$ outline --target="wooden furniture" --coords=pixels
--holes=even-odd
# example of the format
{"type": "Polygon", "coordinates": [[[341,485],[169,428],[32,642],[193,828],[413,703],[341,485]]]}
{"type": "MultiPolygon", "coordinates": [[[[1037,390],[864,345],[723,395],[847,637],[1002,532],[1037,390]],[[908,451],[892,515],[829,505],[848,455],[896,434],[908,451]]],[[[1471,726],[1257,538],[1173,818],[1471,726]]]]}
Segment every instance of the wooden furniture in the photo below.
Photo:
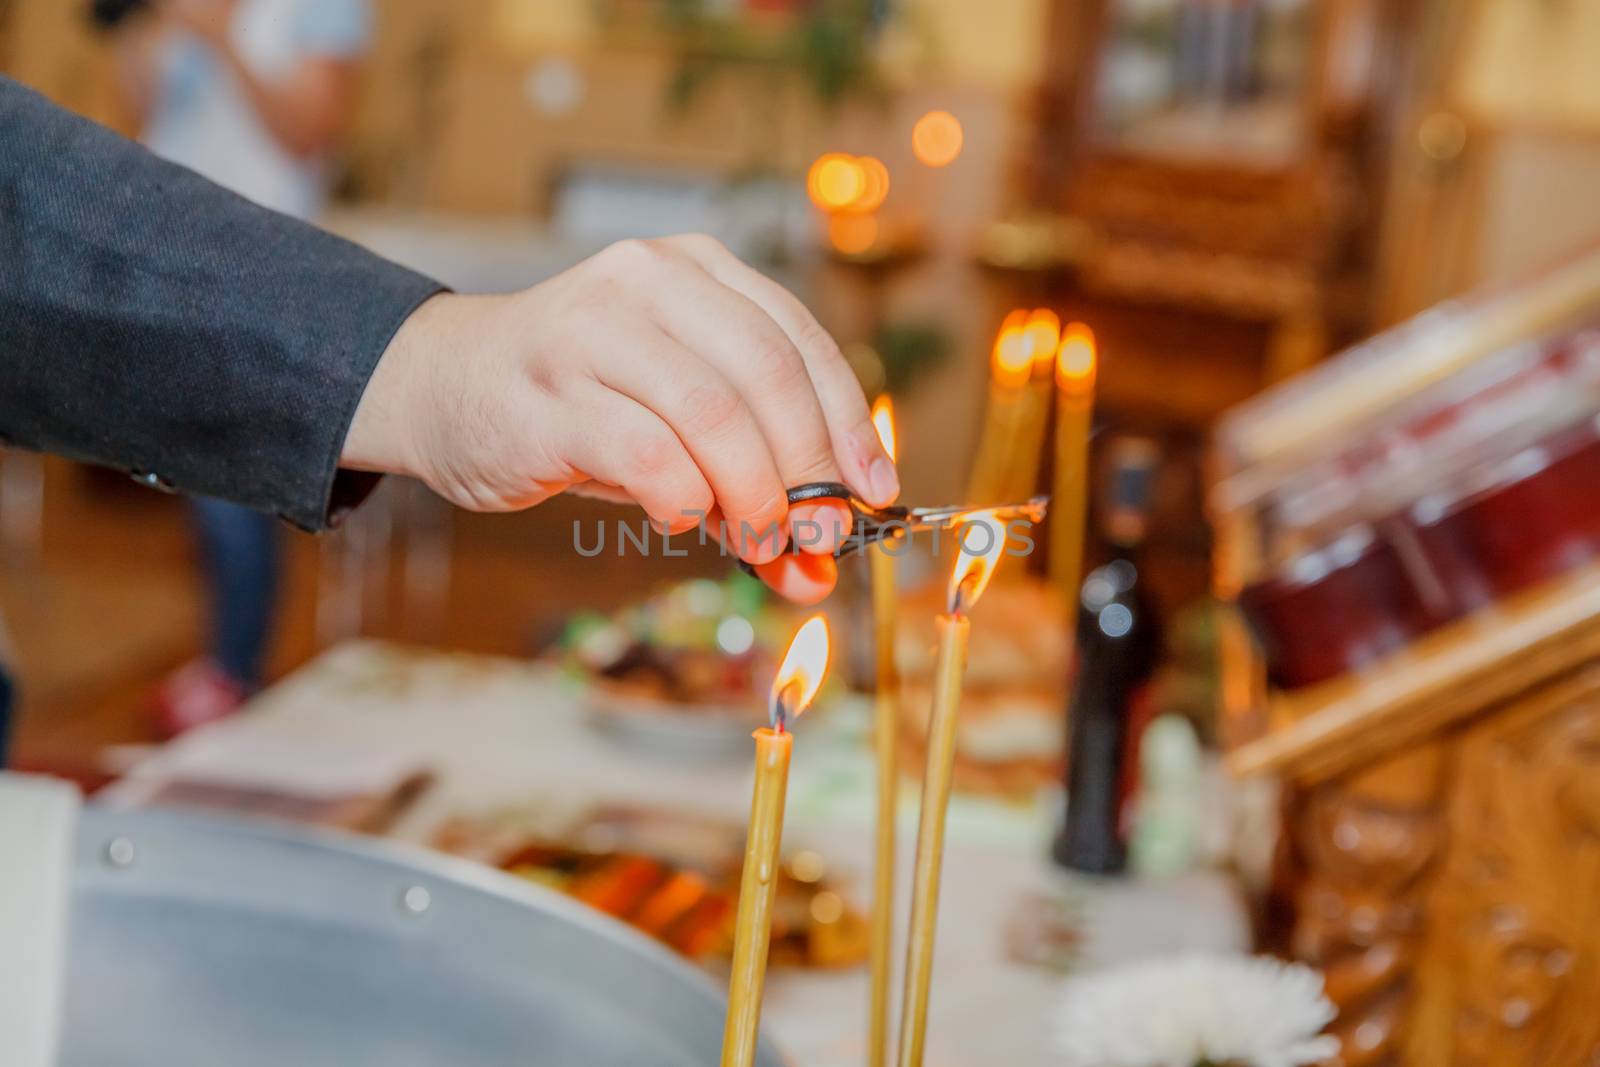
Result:
{"type": "MultiPolygon", "coordinates": [[[[1347,1065],[1539,1064],[1543,1067],[1585,1067],[1600,1061],[1600,880],[1600,555],[1432,627],[1368,665],[1286,692],[1266,685],[1266,666],[1237,617],[1224,632],[1224,725],[1235,775],[1277,775],[1284,783],[1283,830],[1275,888],[1286,919],[1281,949],[1325,971],[1347,1065]]],[[[1600,310],[1600,253],[1552,269],[1531,285],[1410,324],[1227,417],[1219,433],[1214,511],[1218,592],[1230,599],[1265,576],[1292,574],[1308,549],[1352,522],[1383,530],[1386,516],[1416,515],[1416,496],[1494,468],[1499,441],[1520,427],[1497,422],[1518,379],[1496,374],[1510,354],[1547,373],[1546,353],[1562,353],[1575,321],[1583,338],[1600,310]],[[1328,490],[1310,474],[1402,440],[1434,458],[1401,480],[1351,477],[1355,502],[1299,528],[1287,518],[1294,502],[1328,490]],[[1453,453],[1429,433],[1450,421],[1494,429],[1453,453]]],[[[1499,516],[1506,543],[1520,546],[1551,532],[1548,518],[1512,513],[1499,516]]],[[[1595,394],[1561,380],[1557,392],[1574,393],[1576,418],[1593,425],[1595,394]]],[[[1533,436],[1511,449],[1519,460],[1547,450],[1549,438],[1533,436]]],[[[1334,613],[1371,611],[1370,594],[1336,606],[1334,613]]],[[[1549,411],[1512,406],[1519,423],[1549,411]]]]}
{"type": "Polygon", "coordinates": [[[1600,1056],[1600,1017],[1592,1011],[1600,980],[1600,668],[1600,570],[1591,570],[1435,634],[1369,675],[1337,681],[1273,704],[1272,728],[1236,745],[1230,758],[1236,774],[1282,774],[1288,783],[1283,881],[1293,915],[1290,951],[1325,970],[1348,1065],[1532,1064],[1580,1067],[1600,1056]]]}
{"type": "Polygon", "coordinates": [[[1586,193],[1600,177],[1600,119],[1591,56],[1600,38],[1600,8],[1580,3],[1497,4],[1490,0],[1428,0],[1417,19],[1418,90],[1399,112],[1392,152],[1389,218],[1377,267],[1378,324],[1388,325],[1468,289],[1514,279],[1600,230],[1600,201],[1586,193]]]}
{"type": "Polygon", "coordinates": [[[1260,65],[1273,46],[1255,27],[1270,17],[1260,5],[1179,4],[1157,25],[1121,0],[1056,1],[1048,24],[1046,49],[1059,61],[1047,64],[1035,104],[1036,134],[1018,168],[1023,210],[1064,215],[1083,231],[1062,261],[1015,272],[1028,301],[1049,301],[1114,332],[1120,358],[1139,368],[1123,382],[1109,360],[1101,398],[1111,407],[1199,427],[1260,388],[1309,367],[1334,347],[1367,333],[1372,315],[1371,273],[1385,208],[1391,113],[1408,94],[1414,6],[1386,0],[1306,0],[1287,35],[1293,60],[1277,59],[1272,85],[1262,89],[1259,70],[1243,79],[1215,54],[1198,54],[1187,23],[1251,9],[1234,27],[1254,42],[1242,60],[1260,65]],[[1149,75],[1149,64],[1167,64],[1170,90],[1146,94],[1147,120],[1131,124],[1121,118],[1116,86],[1149,75]],[[1186,398],[1150,413],[1150,380],[1197,367],[1206,373],[1166,392],[1186,398]],[[1217,93],[1184,85],[1186,65],[1210,64],[1199,76],[1237,82],[1217,93]]]}

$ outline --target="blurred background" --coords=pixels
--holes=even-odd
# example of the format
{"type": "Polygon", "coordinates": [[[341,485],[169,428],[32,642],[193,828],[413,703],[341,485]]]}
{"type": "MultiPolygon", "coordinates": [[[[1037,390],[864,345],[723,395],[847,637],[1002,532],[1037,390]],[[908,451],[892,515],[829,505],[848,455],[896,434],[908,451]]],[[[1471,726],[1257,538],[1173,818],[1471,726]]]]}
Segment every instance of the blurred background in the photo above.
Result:
{"type": "MultiPolygon", "coordinates": [[[[1160,951],[1266,947],[1324,968],[1350,1063],[1589,1062],[1600,1038],[1575,996],[1594,981],[1562,900],[1595,901],[1597,697],[1577,673],[1600,652],[1600,518],[1575,514],[1600,466],[1592,420],[1600,405],[1600,260],[1581,256],[1600,236],[1600,4],[1572,0],[171,0],[0,0],[0,71],[269,205],[297,214],[469,292],[532,286],[621,238],[706,231],[798,293],[841,344],[869,396],[892,396],[905,504],[995,503],[1061,489],[1070,462],[1090,472],[1082,568],[1062,571],[1063,547],[1007,566],[977,614],[957,770],[958,901],[994,1010],[1047,1010],[1042,974],[1160,951]],[[1063,867],[1152,877],[1085,898],[1042,873],[1067,792],[1099,791],[1105,863],[1054,839],[1063,867]],[[1485,931],[1474,991],[1451,986],[1461,947],[1417,918],[1433,884],[1449,930],[1485,931]],[[1098,714],[1115,723],[1117,755],[1075,774],[1067,738],[1098,714]],[[1487,493],[1545,476],[1577,479],[1504,501],[1493,524],[1466,514],[1487,493]],[[1447,1042],[1421,1053],[1402,1025],[1411,1010],[1447,1042]],[[1091,369],[1093,420],[1068,389],[1072,366],[1091,369]],[[1460,841],[1491,840],[1483,855],[1441,855],[1446,820],[1460,841]],[[1527,824],[1496,797],[1551,808],[1527,824]]],[[[576,848],[602,879],[565,887],[648,928],[661,907],[617,903],[617,852],[682,858],[682,828],[655,825],[665,809],[743,818],[747,763],[708,773],[676,756],[742,750],[791,617],[710,548],[637,552],[614,539],[625,510],[565,497],[514,517],[461,514],[396,478],[338,532],[315,539],[227,507],[183,501],[104,470],[0,451],[0,602],[17,683],[9,762],[121,795],[260,810],[416,838],[550,883],[576,848]],[[156,746],[199,725],[255,723],[176,753],[156,746]],[[595,559],[574,556],[605,524],[614,538],[595,559]]],[[[872,783],[866,727],[873,668],[867,569],[850,560],[833,601],[837,689],[790,824],[855,829],[790,860],[800,898],[785,959],[825,969],[859,963],[872,783]]],[[[917,778],[944,564],[919,555],[900,562],[903,766],[917,778]]],[[[998,1044],[978,993],[944,1025],[950,1062],[1056,1062],[1021,1038],[998,1044]]],[[[777,1015],[804,1063],[854,1062],[858,1048],[812,1034],[804,997],[777,1015]]],[[[738,834],[685,850],[725,885],[738,834]]],[[[715,937],[649,930],[691,957],[716,953],[715,937]]]]}
{"type": "MultiPolygon", "coordinates": [[[[1600,14],[1589,4],[1400,3],[1389,0],[813,0],[379,0],[329,166],[328,226],[469,290],[530,285],[619,237],[704,229],[797,290],[847,348],[871,392],[890,386],[898,403],[907,501],[936,504],[961,497],[979,434],[992,341],[1006,311],[1041,305],[1094,325],[1101,347],[1100,422],[1161,437],[1171,460],[1155,531],[1163,593],[1180,605],[1206,592],[1208,556],[1196,447],[1220,411],[1349,343],[1472,286],[1516,276],[1600,229],[1600,78],[1586,58],[1600,41],[1600,14]],[[880,159],[889,183],[879,205],[841,215],[806,194],[807,169],[826,152],[880,159]]],[[[108,474],[15,454],[3,458],[1,599],[26,680],[16,755],[23,763],[80,761],[105,744],[147,738],[154,687],[205,646],[203,585],[182,506],[108,474]]],[[[325,543],[287,532],[265,676],[278,677],[333,641],[360,632],[504,653],[528,652],[572,608],[613,608],[656,583],[721,568],[718,560],[627,557],[580,573],[563,565],[573,520],[605,512],[565,500],[515,518],[450,514],[397,485],[371,514],[325,543]]],[[[117,34],[94,30],[81,5],[45,0],[0,0],[0,68],[72,108],[135,136],[141,123],[120,79],[117,34]]]]}

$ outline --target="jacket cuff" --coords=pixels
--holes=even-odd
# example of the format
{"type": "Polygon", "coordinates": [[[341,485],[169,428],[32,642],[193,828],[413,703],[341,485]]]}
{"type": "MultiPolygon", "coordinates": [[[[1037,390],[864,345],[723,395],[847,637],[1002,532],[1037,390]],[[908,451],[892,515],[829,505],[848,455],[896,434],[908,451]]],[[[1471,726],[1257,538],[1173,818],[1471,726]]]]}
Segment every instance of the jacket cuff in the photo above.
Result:
{"type": "Polygon", "coordinates": [[[344,399],[331,426],[313,495],[291,502],[291,508],[281,514],[284,519],[307,532],[318,532],[337,527],[349,513],[362,504],[382,480],[382,474],[340,469],[339,462],[355,413],[379,362],[402,325],[428,300],[449,290],[432,279],[398,270],[386,278],[383,286],[370,296],[368,320],[375,327],[368,332],[372,347],[346,364],[353,388],[346,387],[344,399]]]}

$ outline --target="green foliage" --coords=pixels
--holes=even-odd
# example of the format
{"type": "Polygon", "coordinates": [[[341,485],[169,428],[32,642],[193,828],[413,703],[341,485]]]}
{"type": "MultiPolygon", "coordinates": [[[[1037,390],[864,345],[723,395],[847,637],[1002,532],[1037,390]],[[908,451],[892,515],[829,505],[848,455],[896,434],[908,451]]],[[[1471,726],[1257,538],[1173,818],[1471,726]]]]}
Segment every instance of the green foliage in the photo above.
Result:
{"type": "Polygon", "coordinates": [[[898,398],[907,394],[915,383],[948,358],[952,349],[951,337],[941,324],[906,322],[885,324],[878,332],[873,346],[882,364],[884,389],[898,398]]]}
{"type": "Polygon", "coordinates": [[[734,73],[797,78],[808,86],[821,106],[833,108],[854,94],[881,95],[871,49],[876,27],[872,0],[822,0],[780,22],[765,23],[745,17],[716,14],[707,9],[706,0],[661,0],[661,25],[678,46],[681,60],[665,92],[670,106],[680,111],[690,108],[701,90],[720,74],[734,73]]]}

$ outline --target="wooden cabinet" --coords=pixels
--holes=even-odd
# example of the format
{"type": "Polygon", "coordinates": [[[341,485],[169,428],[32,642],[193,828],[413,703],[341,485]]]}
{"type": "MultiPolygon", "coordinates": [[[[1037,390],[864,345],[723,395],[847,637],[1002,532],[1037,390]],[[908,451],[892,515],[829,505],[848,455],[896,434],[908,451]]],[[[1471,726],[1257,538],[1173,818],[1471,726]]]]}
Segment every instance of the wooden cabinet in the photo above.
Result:
{"type": "Polygon", "coordinates": [[[1292,917],[1286,945],[1292,954],[1323,969],[1340,1012],[1337,1028],[1349,1067],[1537,1064],[1541,1067],[1588,1067],[1600,1059],[1600,774],[1600,569],[1589,569],[1438,632],[1361,679],[1342,678],[1309,692],[1272,699],[1269,714],[1239,727],[1230,759],[1239,774],[1279,773],[1286,779],[1285,840],[1278,881],[1292,917]]]}

